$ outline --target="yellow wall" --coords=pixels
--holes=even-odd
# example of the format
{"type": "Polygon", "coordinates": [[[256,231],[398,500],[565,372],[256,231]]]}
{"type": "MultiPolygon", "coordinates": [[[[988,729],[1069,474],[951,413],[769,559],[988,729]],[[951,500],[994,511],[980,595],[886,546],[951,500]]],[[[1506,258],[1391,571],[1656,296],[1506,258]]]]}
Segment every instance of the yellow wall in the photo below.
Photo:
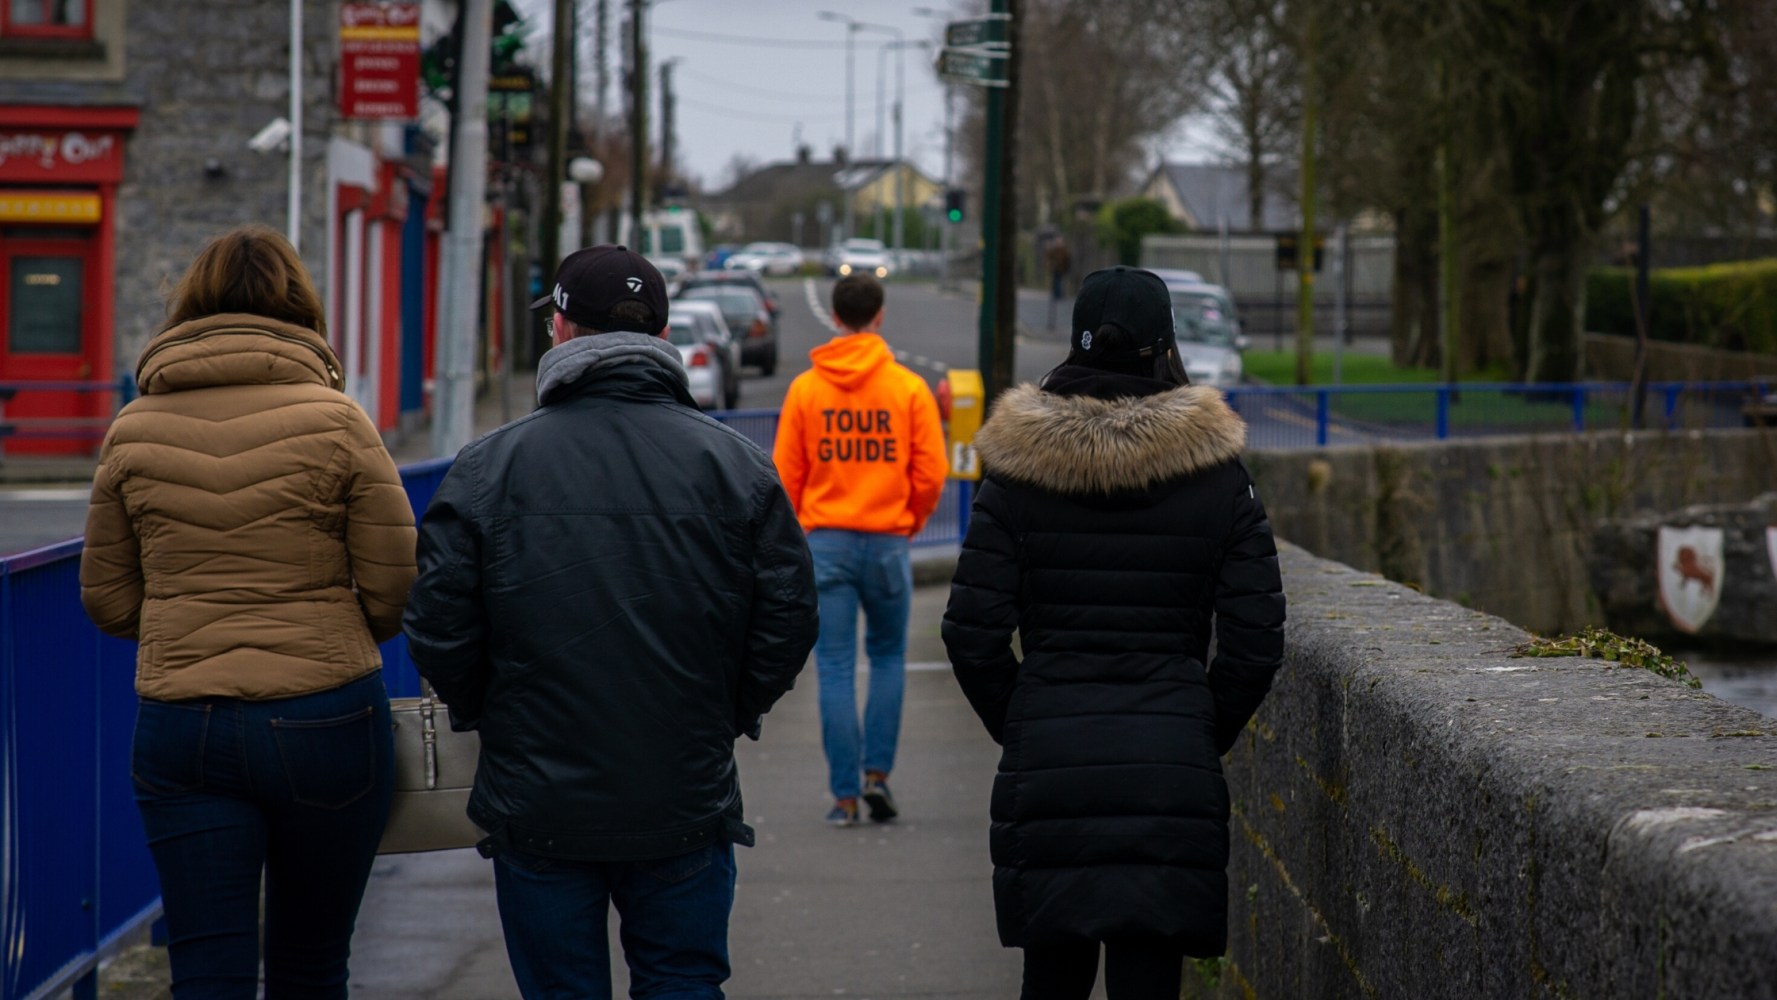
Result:
{"type": "MultiPolygon", "coordinates": [[[[859,189],[855,196],[854,212],[863,213],[874,212],[879,204],[891,212],[895,203],[895,171],[885,171],[872,182],[859,189]]],[[[942,188],[938,183],[923,176],[920,172],[909,165],[903,165],[901,169],[904,174],[902,204],[908,208],[917,208],[926,202],[941,196],[942,188]]]]}

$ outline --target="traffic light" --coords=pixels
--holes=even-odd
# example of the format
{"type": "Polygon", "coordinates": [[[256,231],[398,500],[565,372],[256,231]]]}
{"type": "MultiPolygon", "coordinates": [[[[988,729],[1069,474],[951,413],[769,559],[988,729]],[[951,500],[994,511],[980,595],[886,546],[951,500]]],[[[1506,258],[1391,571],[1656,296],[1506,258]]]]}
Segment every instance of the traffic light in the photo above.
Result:
{"type": "Polygon", "coordinates": [[[945,191],[946,219],[951,223],[959,223],[963,221],[966,196],[966,190],[959,188],[952,188],[945,191]]]}

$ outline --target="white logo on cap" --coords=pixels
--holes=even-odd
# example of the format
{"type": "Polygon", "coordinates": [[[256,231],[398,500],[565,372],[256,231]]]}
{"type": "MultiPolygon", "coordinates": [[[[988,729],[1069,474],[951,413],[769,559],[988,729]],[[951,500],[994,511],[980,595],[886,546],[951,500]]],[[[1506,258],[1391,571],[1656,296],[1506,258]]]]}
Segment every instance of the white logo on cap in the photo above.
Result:
{"type": "Polygon", "coordinates": [[[1091,330],[1084,330],[1081,336],[1081,349],[1090,351],[1093,339],[1091,330]]]}
{"type": "Polygon", "coordinates": [[[643,285],[643,281],[638,277],[631,277],[626,280],[626,284],[631,292],[639,293],[643,285]]]}
{"type": "Polygon", "coordinates": [[[557,283],[554,288],[552,297],[558,309],[565,312],[568,308],[569,296],[565,291],[561,285],[557,283]]]}

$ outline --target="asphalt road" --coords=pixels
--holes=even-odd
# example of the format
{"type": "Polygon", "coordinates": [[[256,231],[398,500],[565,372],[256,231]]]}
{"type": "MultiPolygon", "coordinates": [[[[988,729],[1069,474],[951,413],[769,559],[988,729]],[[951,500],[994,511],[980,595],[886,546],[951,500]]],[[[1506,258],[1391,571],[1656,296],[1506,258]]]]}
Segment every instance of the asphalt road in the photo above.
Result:
{"type": "MultiPolygon", "coordinates": [[[[890,282],[886,287],[885,316],[882,334],[903,364],[924,376],[934,385],[949,368],[978,368],[977,302],[974,284],[964,284],[954,291],[940,290],[933,282],[890,282]]],[[[779,368],[772,378],[760,377],[753,368],[743,371],[741,409],[774,409],[779,408],[792,378],[809,368],[808,352],[835,334],[828,326],[833,279],[788,279],[769,282],[780,301],[779,368]]],[[[1065,318],[1054,333],[1046,330],[1047,299],[1037,293],[1021,293],[1018,305],[1022,330],[1016,345],[1015,369],[1019,381],[1035,380],[1057,364],[1066,354],[1065,318]]],[[[1071,303],[1062,303],[1061,317],[1071,312],[1071,303]]]]}

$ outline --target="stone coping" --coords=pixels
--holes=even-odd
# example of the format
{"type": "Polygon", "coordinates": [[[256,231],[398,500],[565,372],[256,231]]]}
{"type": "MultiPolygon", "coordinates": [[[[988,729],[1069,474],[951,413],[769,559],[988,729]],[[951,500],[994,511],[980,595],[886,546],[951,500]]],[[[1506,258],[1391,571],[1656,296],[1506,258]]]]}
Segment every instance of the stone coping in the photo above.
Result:
{"type": "Polygon", "coordinates": [[[1268,701],[1226,762],[1233,804],[1229,955],[1214,987],[1193,977],[1187,995],[1278,997],[1322,996],[1777,997],[1777,721],[1646,671],[1578,658],[1512,658],[1510,649],[1530,636],[1506,622],[1285,546],[1281,556],[1289,602],[1287,665],[1268,701]]]}

